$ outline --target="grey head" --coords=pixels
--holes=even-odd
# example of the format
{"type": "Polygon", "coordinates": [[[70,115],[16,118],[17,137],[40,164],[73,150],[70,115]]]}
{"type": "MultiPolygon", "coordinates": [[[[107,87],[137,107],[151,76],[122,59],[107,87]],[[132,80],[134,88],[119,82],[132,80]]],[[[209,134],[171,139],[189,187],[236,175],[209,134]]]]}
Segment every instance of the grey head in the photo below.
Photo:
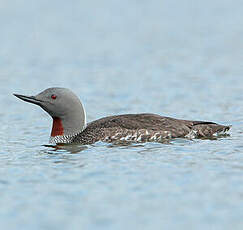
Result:
{"type": "MultiPolygon", "coordinates": [[[[51,140],[57,136],[64,136],[68,137],[73,136],[81,132],[85,128],[86,124],[86,117],[84,109],[79,99],[70,89],[64,88],[54,87],[56,88],[49,88],[40,93],[35,96],[29,96],[14,94],[15,96],[24,101],[38,105],[48,113],[53,119],[53,123],[51,135],[51,140]]],[[[60,141],[64,143],[66,141],[60,141]]],[[[58,142],[54,140],[53,142],[58,142]]]]}

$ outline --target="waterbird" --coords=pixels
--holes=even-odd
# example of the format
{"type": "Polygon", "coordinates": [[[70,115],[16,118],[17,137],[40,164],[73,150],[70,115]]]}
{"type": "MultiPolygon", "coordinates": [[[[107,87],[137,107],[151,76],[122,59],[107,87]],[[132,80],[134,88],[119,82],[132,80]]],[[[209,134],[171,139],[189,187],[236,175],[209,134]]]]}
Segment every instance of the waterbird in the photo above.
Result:
{"type": "Polygon", "coordinates": [[[71,143],[87,145],[92,144],[98,141],[109,142],[163,142],[163,140],[174,138],[211,138],[214,134],[223,133],[229,130],[231,126],[225,126],[213,122],[188,120],[182,120],[150,113],[132,114],[125,114],[105,117],[86,124],[86,114],[83,105],[79,99],[70,89],[57,87],[53,87],[45,90],[35,96],[28,96],[17,94],[13,95],[22,100],[39,106],[47,112],[53,119],[52,130],[51,129],[50,143],[57,144],[71,143]]]}

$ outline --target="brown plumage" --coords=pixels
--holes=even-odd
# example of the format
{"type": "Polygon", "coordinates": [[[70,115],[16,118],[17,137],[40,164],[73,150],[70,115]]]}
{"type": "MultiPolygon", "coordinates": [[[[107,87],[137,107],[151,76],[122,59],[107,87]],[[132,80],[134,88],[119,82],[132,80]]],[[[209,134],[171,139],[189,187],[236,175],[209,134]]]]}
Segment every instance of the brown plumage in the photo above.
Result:
{"type": "Polygon", "coordinates": [[[117,141],[130,141],[139,142],[154,141],[159,142],[164,140],[162,139],[175,138],[191,137],[196,138],[207,137],[211,137],[215,134],[221,132],[225,132],[230,129],[230,126],[226,126],[217,124],[212,122],[198,121],[181,120],[168,117],[164,117],[159,115],[153,114],[128,114],[124,115],[121,115],[106,117],[92,122],[88,124],[86,128],[71,141],[75,142],[87,144],[91,144],[99,140],[108,142],[117,141]]]}

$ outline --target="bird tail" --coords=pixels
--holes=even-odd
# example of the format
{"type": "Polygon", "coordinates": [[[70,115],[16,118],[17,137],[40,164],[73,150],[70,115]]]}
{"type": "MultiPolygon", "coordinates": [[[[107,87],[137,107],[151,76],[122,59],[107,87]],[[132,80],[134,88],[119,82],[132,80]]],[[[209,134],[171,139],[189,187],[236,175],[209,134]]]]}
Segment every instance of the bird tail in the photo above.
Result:
{"type": "Polygon", "coordinates": [[[199,122],[201,123],[194,124],[193,128],[191,128],[195,131],[196,131],[198,137],[209,137],[215,135],[223,134],[227,132],[232,126],[231,125],[227,126],[216,124],[218,123],[208,122],[199,122]]]}

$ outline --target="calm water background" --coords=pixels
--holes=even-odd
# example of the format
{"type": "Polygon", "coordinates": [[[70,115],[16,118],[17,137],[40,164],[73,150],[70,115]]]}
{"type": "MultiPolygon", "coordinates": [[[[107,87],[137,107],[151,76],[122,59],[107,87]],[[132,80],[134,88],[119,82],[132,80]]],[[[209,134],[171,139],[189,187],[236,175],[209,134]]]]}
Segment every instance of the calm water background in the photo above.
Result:
{"type": "Polygon", "coordinates": [[[56,1],[1,0],[0,5],[0,122],[0,229],[201,229],[243,229],[243,15],[243,4],[242,0],[189,1],[161,0],[143,1],[128,0],[118,1],[56,1]],[[51,86],[60,86],[70,88],[80,97],[86,109],[88,121],[109,115],[125,113],[151,112],[179,118],[211,120],[225,124],[232,124],[231,136],[214,140],[191,140],[177,139],[168,144],[151,143],[128,146],[117,146],[101,143],[84,147],[76,146],[58,150],[43,146],[48,143],[51,121],[47,114],[38,107],[23,102],[12,96],[12,92],[31,95],[51,86]]]}

